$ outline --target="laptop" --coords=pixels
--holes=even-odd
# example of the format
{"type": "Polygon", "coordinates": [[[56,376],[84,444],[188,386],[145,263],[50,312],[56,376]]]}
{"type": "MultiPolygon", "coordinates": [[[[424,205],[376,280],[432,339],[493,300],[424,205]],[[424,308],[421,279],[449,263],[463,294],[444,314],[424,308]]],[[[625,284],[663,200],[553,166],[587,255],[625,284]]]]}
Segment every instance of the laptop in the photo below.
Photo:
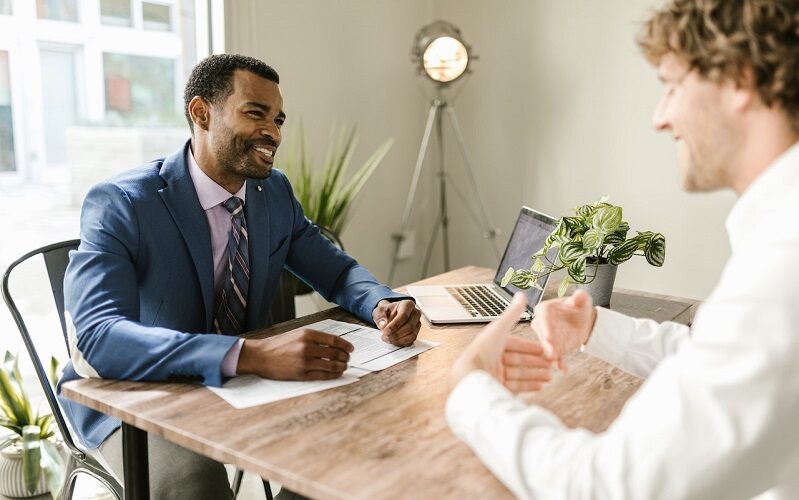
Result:
{"type": "MultiPolygon", "coordinates": [[[[508,268],[529,268],[531,264],[530,257],[544,246],[545,241],[557,225],[558,220],[528,207],[522,207],[498,268],[492,284],[472,284],[425,286],[407,286],[408,294],[414,297],[420,310],[432,324],[489,322],[497,318],[508,305],[514,294],[519,290],[528,297],[528,307],[520,319],[529,321],[533,316],[533,309],[542,299],[543,291],[533,287],[526,290],[522,290],[510,284],[502,288],[500,284],[508,268]]],[[[542,289],[546,287],[549,275],[538,281],[542,289]]],[[[550,259],[556,258],[557,249],[553,249],[550,259]]]]}

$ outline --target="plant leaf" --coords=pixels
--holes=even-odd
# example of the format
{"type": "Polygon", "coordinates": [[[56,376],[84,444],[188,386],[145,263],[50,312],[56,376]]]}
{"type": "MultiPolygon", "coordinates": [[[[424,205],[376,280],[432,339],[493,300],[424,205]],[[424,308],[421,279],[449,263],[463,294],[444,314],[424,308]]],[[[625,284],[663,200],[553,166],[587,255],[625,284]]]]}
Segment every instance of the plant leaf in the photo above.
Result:
{"type": "Polygon", "coordinates": [[[592,223],[593,227],[598,229],[607,234],[614,232],[621,224],[622,220],[622,208],[615,206],[603,206],[598,208],[593,216],[592,223]]]}
{"type": "Polygon", "coordinates": [[[506,287],[511,281],[515,273],[515,272],[514,268],[510,267],[506,272],[501,281],[501,287],[506,287]]]}
{"type": "Polygon", "coordinates": [[[581,241],[572,241],[561,246],[559,253],[559,258],[562,263],[568,266],[576,260],[587,255],[586,251],[583,247],[581,241]]]}
{"type": "Polygon", "coordinates": [[[638,248],[638,242],[635,238],[631,238],[616,246],[608,253],[608,263],[618,265],[630,259],[638,248]]]}
{"type": "Polygon", "coordinates": [[[46,482],[49,490],[53,498],[58,498],[65,481],[65,464],[56,446],[51,442],[45,439],[41,441],[41,454],[40,465],[41,469],[44,473],[46,482]]]}
{"type": "Polygon", "coordinates": [[[567,290],[569,285],[571,284],[571,280],[569,276],[567,275],[561,282],[558,289],[558,297],[563,297],[565,294],[567,290]]]}
{"type": "Polygon", "coordinates": [[[649,240],[647,247],[644,250],[644,254],[647,261],[652,265],[658,267],[662,266],[665,260],[665,236],[659,233],[655,233],[649,240]]]}
{"type": "Polygon", "coordinates": [[[585,249],[589,250],[593,250],[597,248],[602,244],[603,240],[603,234],[599,229],[592,228],[584,233],[582,242],[585,249]]]}
{"type": "Polygon", "coordinates": [[[23,427],[22,442],[23,476],[26,489],[30,494],[37,488],[40,478],[41,471],[40,460],[41,462],[40,434],[40,430],[38,426],[32,425],[27,425],[23,427]]]}
{"type": "Polygon", "coordinates": [[[617,245],[625,241],[630,228],[628,223],[624,220],[617,229],[605,237],[603,243],[607,245],[617,245]]]}
{"type": "Polygon", "coordinates": [[[7,419],[14,425],[23,426],[32,422],[33,418],[29,402],[22,394],[15,389],[15,384],[9,378],[6,370],[0,370],[0,400],[2,400],[0,406],[5,414],[7,419]]]}
{"type": "Polygon", "coordinates": [[[56,387],[58,383],[59,379],[59,361],[53,356],[51,356],[50,364],[49,369],[49,379],[52,387],[54,391],[56,391],[56,387]]]}
{"type": "Polygon", "coordinates": [[[577,260],[570,264],[567,271],[569,276],[573,282],[578,283],[585,283],[586,279],[585,273],[586,267],[586,258],[582,258],[577,260]]]}

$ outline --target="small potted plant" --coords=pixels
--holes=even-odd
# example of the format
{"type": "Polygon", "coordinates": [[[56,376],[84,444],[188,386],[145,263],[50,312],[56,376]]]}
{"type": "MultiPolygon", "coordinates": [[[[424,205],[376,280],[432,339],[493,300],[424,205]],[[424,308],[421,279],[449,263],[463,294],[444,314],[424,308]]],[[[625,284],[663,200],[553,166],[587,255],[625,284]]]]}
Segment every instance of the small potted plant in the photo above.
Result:
{"type": "Polygon", "coordinates": [[[539,279],[564,268],[567,272],[558,289],[558,296],[563,296],[571,283],[587,290],[596,305],[608,306],[618,265],[628,260],[634,255],[644,256],[649,264],[658,267],[663,265],[665,258],[665,238],[663,234],[649,231],[639,232],[634,236],[628,237],[630,226],[622,217],[622,208],[608,203],[609,198],[605,197],[595,203],[574,208],[575,216],[565,216],[560,219],[556,228],[548,237],[543,247],[531,257],[532,263],[529,269],[509,269],[502,280],[502,286],[509,284],[525,289],[532,287],[540,288],[539,279]]]}
{"type": "MultiPolygon", "coordinates": [[[[6,350],[3,365],[0,369],[0,425],[14,433],[0,443],[0,494],[10,497],[29,497],[43,494],[49,491],[54,498],[58,496],[64,481],[64,463],[55,440],[52,415],[35,412],[24,389],[18,363],[17,357],[6,350]]],[[[57,380],[58,362],[52,357],[50,369],[50,380],[54,387],[57,380]]]]}
{"type": "MultiPolygon", "coordinates": [[[[346,176],[353,152],[357,145],[358,136],[356,127],[333,129],[323,164],[317,169],[306,151],[304,131],[300,126],[298,141],[293,141],[287,146],[288,151],[280,165],[291,182],[296,196],[306,215],[313,223],[320,227],[322,234],[341,248],[340,236],[348,220],[353,201],[385,156],[393,143],[393,139],[386,140],[350,177],[346,176]]],[[[295,280],[295,293],[300,294],[309,293],[313,291],[303,282],[295,280]]]]}

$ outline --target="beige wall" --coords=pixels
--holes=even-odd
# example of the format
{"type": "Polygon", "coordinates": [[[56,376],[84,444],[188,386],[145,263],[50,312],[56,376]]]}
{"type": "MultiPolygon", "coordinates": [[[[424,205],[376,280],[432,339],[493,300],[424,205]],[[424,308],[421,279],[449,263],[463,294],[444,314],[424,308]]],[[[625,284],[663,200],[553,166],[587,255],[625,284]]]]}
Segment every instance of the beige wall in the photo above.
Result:
{"type": "MultiPolygon", "coordinates": [[[[293,123],[302,118],[313,149],[319,151],[333,122],[359,123],[361,131],[360,161],[387,137],[395,137],[395,145],[367,188],[344,238],[347,249],[382,279],[387,278],[391,249],[391,233],[397,230],[429,102],[408,58],[416,29],[435,18],[444,18],[459,26],[480,57],[468,82],[455,103],[477,179],[491,219],[504,231],[497,244],[502,248],[521,204],[526,204],[557,216],[576,205],[607,195],[622,207],[633,229],[661,231],[667,236],[667,259],[663,269],[650,268],[641,258],[627,263],[619,270],[618,286],[700,298],[709,293],[729,252],[722,222],[735,198],[729,193],[689,195],[679,191],[673,143],[668,135],[654,133],[650,118],[661,91],[655,72],[641,57],[633,41],[637,24],[655,2],[648,0],[563,0],[556,2],[540,0],[414,0],[406,1],[386,0],[234,0],[227,7],[227,50],[262,57],[280,71],[286,106],[293,123]]],[[[463,205],[451,196],[453,266],[475,263],[493,267],[496,261],[490,246],[467,216],[463,205]]],[[[396,283],[417,279],[437,202],[432,161],[426,168],[413,225],[417,230],[416,258],[402,263],[396,283]]],[[[466,191],[468,183],[451,135],[447,132],[447,156],[453,181],[466,191]]],[[[437,248],[431,273],[442,270],[440,252],[437,248]]]]}

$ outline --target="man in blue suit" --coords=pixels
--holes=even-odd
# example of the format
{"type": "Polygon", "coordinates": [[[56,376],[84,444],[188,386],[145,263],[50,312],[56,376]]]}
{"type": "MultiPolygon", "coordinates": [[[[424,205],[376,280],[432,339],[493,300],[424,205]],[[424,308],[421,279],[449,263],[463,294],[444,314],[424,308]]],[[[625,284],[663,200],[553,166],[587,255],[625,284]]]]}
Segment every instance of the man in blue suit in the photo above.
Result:
{"type": "MultiPolygon", "coordinates": [[[[266,339],[242,340],[237,334],[271,325],[270,308],[281,271],[286,267],[325,297],[366,321],[374,322],[382,331],[383,339],[397,345],[411,345],[419,332],[420,314],[412,300],[380,284],[364,267],[329,243],[303,213],[284,174],[272,168],[285,117],[277,72],[260,60],[236,55],[214,55],[200,62],[189,77],[184,96],[186,116],[193,135],[181,150],[95,186],[87,195],[81,213],[81,246],[72,254],[65,278],[65,307],[69,322],[72,360],[65,371],[64,381],[82,377],[161,381],[189,381],[219,387],[226,377],[249,373],[281,380],[319,380],[339,377],[346,368],[353,346],[338,336],[305,329],[266,339]]],[[[230,498],[224,466],[153,436],[149,437],[151,486],[153,498],[230,498]]],[[[90,448],[98,448],[116,471],[121,470],[121,441],[119,421],[62,398],[66,412],[81,441],[90,448]]]]}

